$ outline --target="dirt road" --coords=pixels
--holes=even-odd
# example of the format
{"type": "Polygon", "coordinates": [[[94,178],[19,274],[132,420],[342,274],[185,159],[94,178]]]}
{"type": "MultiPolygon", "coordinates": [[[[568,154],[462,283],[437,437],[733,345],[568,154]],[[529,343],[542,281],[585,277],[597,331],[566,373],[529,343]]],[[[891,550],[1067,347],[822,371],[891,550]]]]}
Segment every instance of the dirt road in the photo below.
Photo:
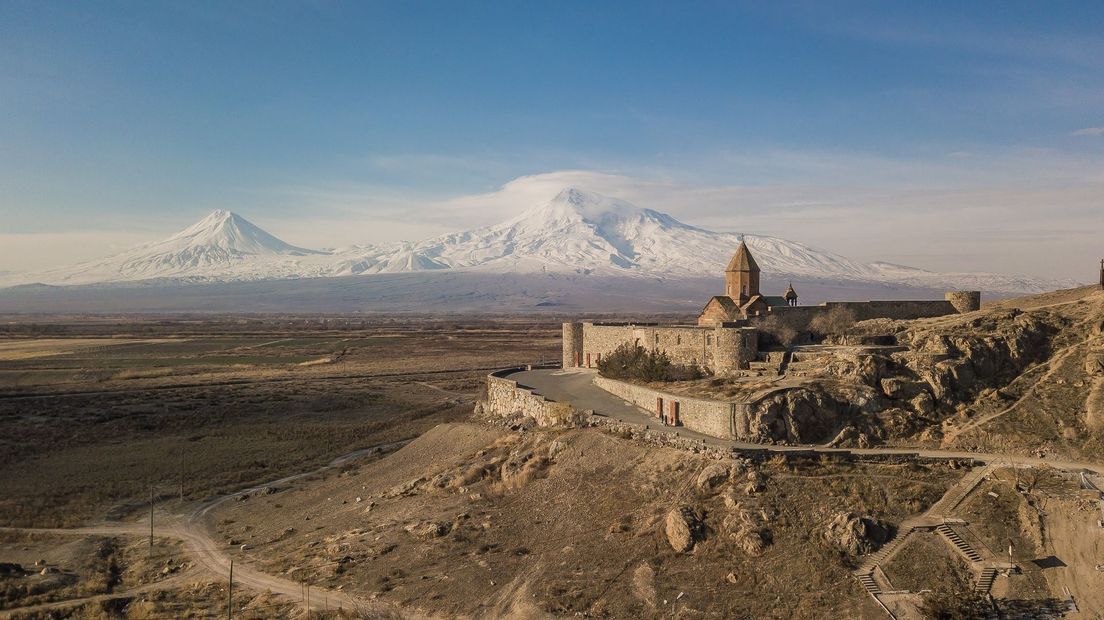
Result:
{"type": "MultiPolygon", "coordinates": [[[[267,486],[285,485],[299,479],[339,467],[351,461],[368,455],[391,452],[408,442],[401,441],[369,447],[338,457],[323,467],[234,492],[203,503],[184,515],[164,513],[154,514],[154,536],[182,541],[188,554],[195,563],[199,572],[220,579],[229,579],[231,557],[225,552],[225,544],[215,541],[203,519],[215,507],[233,498],[256,491],[267,486]]],[[[297,603],[303,608],[307,607],[301,583],[265,573],[238,562],[234,567],[234,584],[258,592],[270,592],[297,603]]],[[[136,522],[108,523],[75,528],[0,528],[0,531],[85,536],[101,535],[120,536],[148,536],[150,531],[149,520],[136,522]]],[[[311,588],[310,610],[338,609],[394,613],[395,609],[386,605],[352,596],[340,591],[311,588]]],[[[55,602],[48,605],[5,610],[0,613],[0,618],[8,617],[15,612],[27,612],[41,609],[57,609],[101,599],[117,598],[127,594],[159,589],[164,584],[170,584],[168,580],[129,591],[94,597],[55,602]]],[[[405,611],[403,617],[417,617],[405,611]]]]}

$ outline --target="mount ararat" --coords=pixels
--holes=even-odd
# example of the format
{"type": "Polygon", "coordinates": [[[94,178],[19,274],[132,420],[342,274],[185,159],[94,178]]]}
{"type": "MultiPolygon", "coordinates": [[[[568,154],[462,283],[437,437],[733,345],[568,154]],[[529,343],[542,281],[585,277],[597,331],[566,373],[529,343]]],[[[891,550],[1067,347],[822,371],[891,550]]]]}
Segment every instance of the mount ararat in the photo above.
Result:
{"type": "Polygon", "coordinates": [[[679,222],[669,215],[597,194],[567,187],[547,203],[529,209],[504,223],[421,241],[315,250],[295,246],[276,238],[233,212],[217,210],[192,226],[164,240],[147,244],[102,260],[28,274],[8,274],[4,284],[92,285],[134,282],[163,285],[278,280],[439,271],[497,273],[546,273],[662,279],[707,277],[719,278],[738,241],[745,239],[768,280],[831,281],[850,286],[870,285],[928,289],[979,289],[992,293],[1040,292],[1077,283],[996,274],[940,273],[886,263],[864,263],[788,240],[764,236],[713,232],[679,222]]]}

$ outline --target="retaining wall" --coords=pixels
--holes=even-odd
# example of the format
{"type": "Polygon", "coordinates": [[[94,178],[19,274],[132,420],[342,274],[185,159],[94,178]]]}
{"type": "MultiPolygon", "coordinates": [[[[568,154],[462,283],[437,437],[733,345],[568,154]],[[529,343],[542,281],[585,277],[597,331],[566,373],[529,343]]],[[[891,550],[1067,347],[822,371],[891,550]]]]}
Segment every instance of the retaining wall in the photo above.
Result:
{"type": "Polygon", "coordinates": [[[507,417],[517,414],[533,418],[541,427],[578,425],[586,416],[569,404],[552,401],[513,380],[505,377],[511,374],[530,368],[520,367],[497,371],[488,375],[486,380],[487,390],[486,400],[482,404],[484,414],[502,417],[507,417]]]}
{"type": "Polygon", "coordinates": [[[749,435],[748,407],[745,403],[699,399],[663,392],[647,387],[598,376],[592,381],[596,386],[657,416],[657,399],[662,399],[665,414],[669,411],[670,403],[677,401],[680,421],[686,428],[700,433],[724,439],[747,439],[749,435]]]}

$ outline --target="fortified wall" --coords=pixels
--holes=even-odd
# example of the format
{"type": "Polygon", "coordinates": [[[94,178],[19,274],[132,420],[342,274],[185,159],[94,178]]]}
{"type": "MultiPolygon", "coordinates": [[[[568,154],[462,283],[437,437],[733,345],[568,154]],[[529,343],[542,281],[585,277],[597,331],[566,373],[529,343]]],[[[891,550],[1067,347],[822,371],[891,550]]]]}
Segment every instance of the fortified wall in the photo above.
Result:
{"type": "Polygon", "coordinates": [[[724,439],[753,440],[748,405],[740,402],[699,399],[662,392],[648,387],[596,376],[593,381],[596,386],[626,401],[655,414],[666,413],[670,419],[677,419],[678,425],[700,433],[724,439]]]}
{"type": "Polygon", "coordinates": [[[842,309],[847,312],[857,321],[876,319],[908,320],[943,316],[980,310],[980,291],[955,291],[945,293],[945,300],[895,301],[866,301],[828,302],[815,306],[779,306],[767,308],[767,312],[747,317],[747,324],[753,326],[758,322],[770,318],[799,332],[809,331],[810,325],[817,316],[829,313],[836,309],[842,309]]]}
{"type": "Polygon", "coordinates": [[[653,324],[613,323],[563,323],[563,363],[565,368],[572,367],[594,368],[606,357],[623,344],[632,343],[648,350],[665,352],[675,364],[696,365],[717,374],[745,368],[758,357],[758,334],[755,328],[687,325],[683,326],[661,326],[653,324]]]}
{"type": "Polygon", "coordinates": [[[774,306],[750,316],[727,321],[694,325],[665,325],[638,323],[614,323],[572,322],[563,324],[562,364],[564,368],[576,367],[596,368],[603,359],[623,344],[635,344],[649,351],[665,352],[675,364],[697,365],[719,376],[745,369],[760,356],[757,324],[766,321],[793,328],[798,333],[810,331],[810,326],[817,317],[842,309],[857,321],[882,318],[904,320],[935,317],[980,310],[980,293],[976,291],[946,292],[944,300],[908,301],[829,302],[815,306],[774,306]]]}

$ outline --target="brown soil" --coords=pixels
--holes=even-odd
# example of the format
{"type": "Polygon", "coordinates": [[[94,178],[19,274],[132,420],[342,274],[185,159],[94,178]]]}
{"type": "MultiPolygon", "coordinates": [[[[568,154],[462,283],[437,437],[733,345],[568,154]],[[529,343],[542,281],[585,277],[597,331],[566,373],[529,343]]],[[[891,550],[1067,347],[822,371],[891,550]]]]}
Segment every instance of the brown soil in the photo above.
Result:
{"type": "Polygon", "coordinates": [[[695,490],[694,478],[709,461],[686,452],[649,447],[589,430],[513,434],[470,424],[440,426],[384,460],[295,489],[226,506],[213,517],[223,538],[249,542],[243,557],[268,572],[288,574],[330,588],[339,587],[426,612],[453,617],[527,617],[584,614],[594,617],[664,617],[676,600],[680,615],[734,617],[849,617],[875,613],[873,601],[860,590],[848,569],[854,559],[842,557],[821,540],[822,526],[841,509],[895,522],[939,497],[953,471],[921,467],[772,462],[759,468],[767,478],[766,491],[749,496],[738,482],[704,495],[695,490]],[[686,504],[704,516],[705,536],[687,555],[674,552],[663,534],[663,519],[672,507],[686,504]],[[748,554],[726,517],[743,511],[763,519],[773,542],[758,556],[748,554]],[[503,462],[533,452],[531,464],[503,477],[503,462]],[[722,497],[728,493],[740,504],[730,509],[722,497]]]}

